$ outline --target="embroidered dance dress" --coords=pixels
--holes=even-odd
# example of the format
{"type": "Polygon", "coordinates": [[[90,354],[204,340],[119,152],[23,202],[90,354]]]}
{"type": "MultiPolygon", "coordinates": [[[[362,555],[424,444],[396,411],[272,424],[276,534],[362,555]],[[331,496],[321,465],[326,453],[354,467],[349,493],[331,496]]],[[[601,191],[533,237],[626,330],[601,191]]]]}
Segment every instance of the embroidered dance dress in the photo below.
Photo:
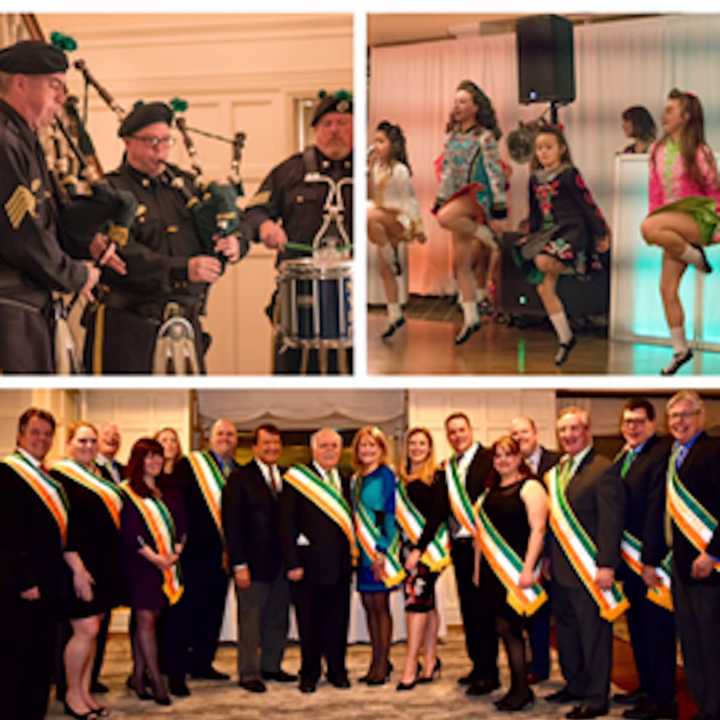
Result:
{"type": "Polygon", "coordinates": [[[696,162],[704,181],[700,185],[687,173],[678,143],[668,138],[665,142],[655,144],[651,150],[650,161],[649,192],[649,215],[665,212],[682,212],[690,215],[695,221],[700,232],[700,243],[704,246],[711,243],[720,223],[720,187],[718,183],[718,173],[711,150],[706,144],[697,149],[696,162]]]}
{"type": "Polygon", "coordinates": [[[378,162],[373,163],[370,167],[368,207],[386,210],[392,213],[403,228],[402,240],[409,241],[415,236],[423,233],[423,225],[419,205],[411,180],[409,169],[404,163],[393,161],[390,165],[378,162]]]}
{"type": "Polygon", "coordinates": [[[465,194],[473,194],[481,212],[478,221],[486,222],[491,218],[502,219],[507,217],[506,190],[507,182],[500,158],[498,142],[490,130],[476,126],[464,132],[452,131],[447,137],[442,158],[440,186],[433,210],[434,214],[449,201],[465,194]]]}
{"type": "Polygon", "coordinates": [[[531,282],[536,284],[542,281],[543,275],[535,266],[534,259],[538,254],[545,254],[559,261],[581,279],[586,279],[590,271],[601,269],[600,261],[595,250],[595,242],[609,233],[607,224],[577,168],[566,163],[552,170],[538,169],[531,174],[529,185],[529,234],[517,241],[515,248],[515,259],[531,282]]]}
{"type": "MultiPolygon", "coordinates": [[[[397,479],[392,470],[384,464],[368,475],[354,481],[360,484],[356,487],[355,496],[369,512],[380,535],[376,550],[384,553],[393,541],[397,532],[395,520],[395,495],[397,479]]],[[[386,592],[395,588],[389,588],[381,581],[375,580],[372,569],[372,562],[360,545],[360,561],[357,573],[357,587],[360,592],[386,592]]]]}
{"type": "MultiPolygon", "coordinates": [[[[68,541],[65,550],[77,552],[86,568],[94,579],[92,600],[87,602],[79,598],[73,590],[67,609],[67,616],[74,619],[89,617],[105,613],[122,602],[122,561],[120,531],[100,496],[54,467],[50,472],[51,476],[63,485],[70,505],[68,529],[68,541]]],[[[98,476],[97,483],[107,486],[112,485],[98,476]]],[[[113,485],[108,492],[120,493],[113,485]]]]}

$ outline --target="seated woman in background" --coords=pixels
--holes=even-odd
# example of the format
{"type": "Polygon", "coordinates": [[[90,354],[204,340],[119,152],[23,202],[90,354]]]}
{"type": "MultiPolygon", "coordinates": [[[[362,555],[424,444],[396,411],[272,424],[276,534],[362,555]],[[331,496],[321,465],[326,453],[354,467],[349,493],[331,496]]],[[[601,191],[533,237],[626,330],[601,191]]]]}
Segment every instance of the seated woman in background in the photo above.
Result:
{"type": "Polygon", "coordinates": [[[526,618],[547,601],[547,595],[534,578],[543,546],[548,510],[547,496],[544,487],[532,474],[523,457],[518,443],[509,436],[503,436],[489,448],[493,459],[493,468],[488,479],[488,488],[478,500],[475,509],[477,516],[476,560],[478,564],[476,579],[482,592],[493,598],[498,633],[503,641],[510,666],[511,682],[509,691],[494,704],[499,711],[520,711],[534,702],[534,695],[528,684],[525,654],[525,640],[526,618]]]}
{"type": "Polygon", "coordinates": [[[409,430],[406,437],[404,462],[400,475],[396,505],[396,519],[403,531],[402,552],[408,574],[404,582],[407,635],[407,649],[403,674],[397,686],[398,691],[411,690],[417,684],[429,683],[440,675],[442,664],[437,652],[439,617],[436,607],[435,586],[440,573],[449,563],[449,537],[446,523],[442,523],[424,553],[417,548],[428,518],[432,514],[436,491],[434,487],[436,467],[432,435],[426,428],[416,427],[409,430]],[[418,655],[423,648],[424,663],[421,668],[418,655]]]}
{"type": "Polygon", "coordinates": [[[673,355],[668,365],[660,371],[662,375],[672,375],[694,356],[685,336],[685,316],[679,294],[679,284],[689,264],[700,272],[711,273],[703,248],[718,241],[716,233],[719,225],[720,187],[714,153],[705,140],[703,107],[695,94],[673,89],[669,94],[664,111],[662,123],[664,134],[653,146],[650,155],[649,200],[649,213],[640,227],[645,243],[658,246],[663,250],[660,293],[673,347],[673,355]]]}
{"type": "Polygon", "coordinates": [[[378,266],[386,295],[388,316],[388,326],[381,336],[385,339],[390,338],[405,322],[399,303],[397,279],[403,273],[399,262],[398,243],[416,240],[422,244],[426,241],[419,207],[411,179],[411,171],[406,148],[406,139],[400,126],[383,120],[377,126],[373,140],[373,148],[369,158],[368,199],[368,235],[371,242],[377,246],[378,266]]]}
{"type": "Polygon", "coordinates": [[[173,509],[168,497],[164,500],[157,485],[157,479],[163,468],[163,448],[158,442],[149,438],[141,438],[133,445],[127,467],[128,481],[122,486],[126,496],[121,519],[121,529],[127,597],[135,619],[135,628],[133,642],[133,674],[131,686],[139,698],[145,700],[154,699],[157,704],[170,705],[171,701],[160,671],[156,631],[158,616],[162,610],[178,601],[184,591],[178,564],[185,528],[175,525],[180,515],[173,509]],[[145,673],[151,681],[152,694],[145,690],[145,673]]]}
{"type": "Polygon", "coordinates": [[[123,502],[122,492],[115,484],[104,479],[94,463],[97,447],[97,430],[93,425],[80,421],[70,425],[67,438],[68,458],[55,463],[50,474],[63,485],[70,507],[68,538],[65,554],[66,563],[72,568],[74,595],[67,610],[73,633],[65,647],[64,658],[66,685],[64,708],[67,715],[78,718],[106,717],[110,713],[94,699],[90,690],[97,637],[104,615],[120,602],[121,587],[118,580],[121,566],[120,519],[123,502]]]}
{"type": "Polygon", "coordinates": [[[622,116],[622,128],[626,137],[633,139],[633,142],[626,146],[621,153],[632,154],[643,154],[648,152],[652,143],[656,140],[657,130],[656,125],[649,111],[643,106],[632,106],[623,111],[622,116]]]}

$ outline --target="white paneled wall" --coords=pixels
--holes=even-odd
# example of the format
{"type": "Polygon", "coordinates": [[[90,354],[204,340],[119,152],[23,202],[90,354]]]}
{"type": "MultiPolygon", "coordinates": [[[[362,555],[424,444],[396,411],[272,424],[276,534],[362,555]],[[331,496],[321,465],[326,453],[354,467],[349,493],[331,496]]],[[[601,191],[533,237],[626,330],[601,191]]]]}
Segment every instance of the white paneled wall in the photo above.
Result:
{"type": "MultiPolygon", "coordinates": [[[[437,460],[447,457],[450,451],[444,432],[444,419],[453,411],[463,411],[470,417],[474,430],[475,439],[487,446],[501,435],[507,433],[510,422],[516,416],[523,415],[532,416],[538,427],[542,444],[555,448],[555,390],[519,390],[496,391],[462,390],[410,390],[408,401],[408,428],[418,424],[427,427],[432,433],[435,443],[437,460]]],[[[451,566],[441,577],[436,589],[441,596],[446,621],[451,624],[461,623],[459,606],[454,578],[454,572],[451,566]]]]}
{"type": "Polygon", "coordinates": [[[191,431],[190,390],[159,390],[155,391],[125,390],[87,390],[80,392],[79,412],[82,419],[92,422],[98,426],[106,422],[113,422],[117,424],[122,434],[122,443],[119,455],[120,462],[126,461],[133,443],[140,437],[152,436],[161,428],[167,426],[175,428],[180,436],[183,451],[187,452],[191,449],[190,442],[191,431]]]}
{"type": "MultiPolygon", "coordinates": [[[[239,130],[248,133],[241,171],[248,197],[272,167],[298,150],[295,101],[300,98],[315,98],[319,89],[352,88],[352,16],[348,14],[147,14],[101,14],[38,14],[38,18],[47,36],[55,29],[73,36],[79,45],[70,60],[84,59],[94,76],[103,84],[127,112],[137,99],[168,101],[177,95],[190,103],[186,115],[188,125],[230,137],[239,130]]],[[[271,372],[271,326],[263,312],[274,287],[274,253],[257,245],[241,263],[229,269],[211,291],[205,326],[214,339],[208,355],[208,371],[213,374],[263,374],[271,372]]],[[[120,163],[124,144],[117,136],[118,120],[92,90],[88,125],[103,167],[110,170],[120,163]]],[[[231,146],[198,136],[194,136],[206,179],[225,179],[230,169],[231,146]]],[[[67,79],[72,92],[82,97],[83,84],[81,74],[71,69],[67,79]]],[[[189,168],[185,150],[179,142],[170,155],[172,161],[189,168]]]]}

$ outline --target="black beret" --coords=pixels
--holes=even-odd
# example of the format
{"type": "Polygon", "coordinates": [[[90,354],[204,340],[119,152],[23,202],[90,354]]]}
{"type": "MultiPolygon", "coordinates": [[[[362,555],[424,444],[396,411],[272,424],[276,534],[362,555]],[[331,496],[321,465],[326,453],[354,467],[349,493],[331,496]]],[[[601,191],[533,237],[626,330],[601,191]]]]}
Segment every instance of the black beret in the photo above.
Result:
{"type": "Polygon", "coordinates": [[[353,102],[352,95],[343,89],[333,94],[325,94],[322,90],[320,94],[320,101],[317,106],[313,115],[311,124],[314,128],[323,116],[329,113],[353,114],[353,102]]]}
{"type": "Polygon", "coordinates": [[[160,102],[155,102],[147,103],[139,102],[126,117],[121,124],[118,131],[118,136],[124,138],[132,135],[143,128],[149,125],[160,122],[171,125],[173,118],[173,111],[166,103],[160,102]]]}
{"type": "Polygon", "coordinates": [[[0,50],[0,72],[11,74],[20,74],[33,75],[58,73],[68,71],[68,61],[64,52],[54,46],[38,40],[25,40],[0,50]]]}

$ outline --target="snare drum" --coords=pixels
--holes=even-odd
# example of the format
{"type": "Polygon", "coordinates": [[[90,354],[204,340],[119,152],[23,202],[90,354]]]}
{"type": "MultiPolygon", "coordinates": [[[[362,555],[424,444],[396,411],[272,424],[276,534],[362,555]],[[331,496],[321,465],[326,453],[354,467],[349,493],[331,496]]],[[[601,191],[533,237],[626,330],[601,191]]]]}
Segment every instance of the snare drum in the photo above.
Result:
{"type": "Polygon", "coordinates": [[[278,328],[287,347],[317,349],[321,347],[331,349],[346,349],[352,347],[352,260],[318,263],[310,258],[283,261],[279,267],[277,300],[279,309],[278,328]]]}

